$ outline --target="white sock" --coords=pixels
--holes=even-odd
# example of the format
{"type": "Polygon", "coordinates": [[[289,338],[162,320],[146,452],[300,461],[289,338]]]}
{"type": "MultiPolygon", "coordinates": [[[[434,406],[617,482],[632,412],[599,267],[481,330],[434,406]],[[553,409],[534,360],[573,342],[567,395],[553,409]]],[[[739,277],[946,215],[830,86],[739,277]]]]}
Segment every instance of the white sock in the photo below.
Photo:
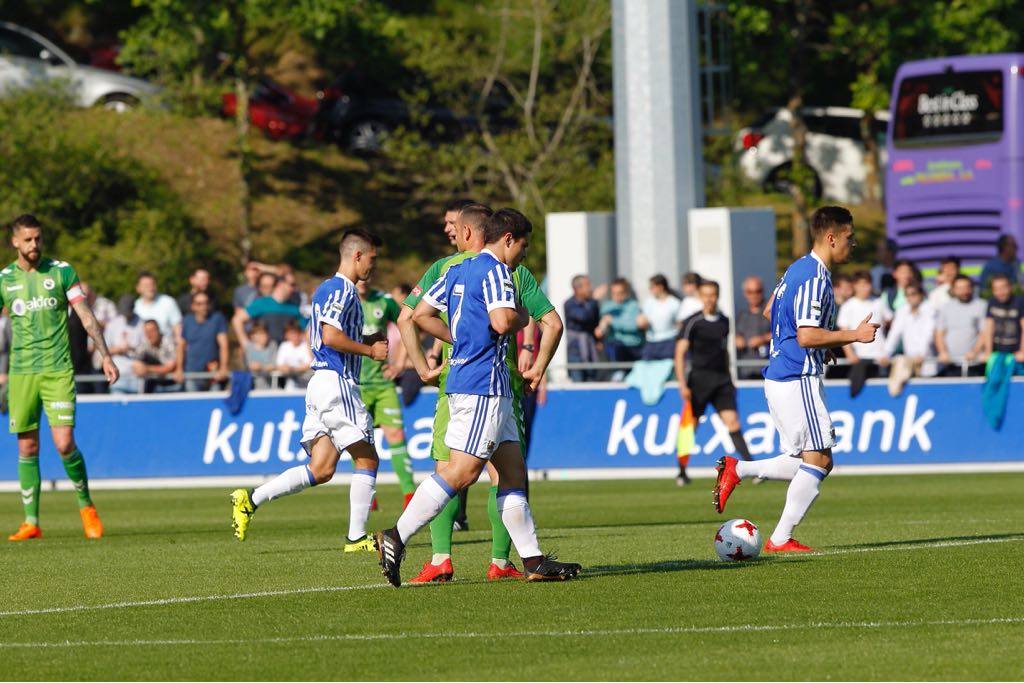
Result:
{"type": "Polygon", "coordinates": [[[776,545],[780,545],[791,539],[793,530],[802,520],[819,493],[819,486],[827,475],[827,469],[802,463],[788,488],[786,502],[778,524],[771,536],[771,542],[776,545]]]}
{"type": "Polygon", "coordinates": [[[293,494],[310,487],[316,483],[311,471],[306,464],[288,469],[272,480],[258,487],[253,491],[252,498],[253,505],[258,506],[265,502],[271,501],[281,497],[293,494]]]}
{"type": "Polygon", "coordinates": [[[524,489],[499,489],[497,493],[497,507],[500,512],[502,521],[509,533],[516,549],[521,558],[534,557],[542,555],[536,535],[535,526],[524,489]]]}
{"type": "Polygon", "coordinates": [[[446,553],[434,553],[432,556],[431,564],[435,566],[440,566],[446,561],[451,559],[451,555],[446,553]]]}
{"type": "Polygon", "coordinates": [[[492,558],[491,562],[500,569],[504,570],[507,566],[509,561],[507,559],[497,558],[492,558]]]}
{"type": "Polygon", "coordinates": [[[403,544],[420,529],[434,519],[457,493],[441,476],[435,473],[421,483],[417,488],[412,498],[396,524],[396,528],[403,544]]]}
{"type": "Polygon", "coordinates": [[[350,515],[348,537],[348,541],[356,541],[366,536],[366,525],[375,492],[376,471],[368,469],[356,469],[353,474],[350,487],[350,515]]]}
{"type": "Polygon", "coordinates": [[[741,479],[758,478],[774,480],[792,481],[802,462],[801,458],[788,455],[780,455],[773,458],[760,460],[746,461],[738,461],[736,465],[736,472],[741,479]]]}

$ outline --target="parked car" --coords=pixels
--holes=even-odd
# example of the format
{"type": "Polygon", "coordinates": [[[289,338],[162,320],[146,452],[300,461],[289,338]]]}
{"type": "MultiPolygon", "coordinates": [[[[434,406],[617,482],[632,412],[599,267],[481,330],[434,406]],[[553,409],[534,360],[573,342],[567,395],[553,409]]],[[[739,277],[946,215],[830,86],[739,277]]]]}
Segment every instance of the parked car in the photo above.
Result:
{"type": "Polygon", "coordinates": [[[65,51],[35,32],[11,23],[0,22],[0,93],[11,88],[24,87],[51,80],[64,80],[69,83],[79,104],[87,107],[97,105],[116,111],[126,110],[159,91],[159,87],[146,81],[121,74],[76,63],[65,51]]]}
{"type": "MultiPolygon", "coordinates": [[[[301,96],[288,90],[271,79],[265,77],[258,80],[249,99],[249,119],[252,125],[260,129],[269,137],[276,140],[286,139],[291,140],[299,139],[311,132],[320,104],[319,100],[301,96]]],[[[236,112],[237,98],[234,92],[222,94],[222,114],[232,118],[236,112]]]]}
{"type": "MultiPolygon", "coordinates": [[[[815,195],[843,203],[859,203],[864,197],[865,163],[865,149],[860,133],[860,121],[863,116],[863,110],[839,107],[801,108],[801,114],[807,127],[806,146],[807,160],[815,175],[815,195]]],[[[791,166],[793,142],[789,109],[781,108],[772,111],[750,126],[740,130],[733,145],[740,154],[738,163],[743,174],[769,191],[787,192],[787,171],[791,166]]],[[[879,174],[884,173],[886,162],[885,142],[889,116],[887,111],[875,113],[872,132],[879,144],[879,174]]]]}

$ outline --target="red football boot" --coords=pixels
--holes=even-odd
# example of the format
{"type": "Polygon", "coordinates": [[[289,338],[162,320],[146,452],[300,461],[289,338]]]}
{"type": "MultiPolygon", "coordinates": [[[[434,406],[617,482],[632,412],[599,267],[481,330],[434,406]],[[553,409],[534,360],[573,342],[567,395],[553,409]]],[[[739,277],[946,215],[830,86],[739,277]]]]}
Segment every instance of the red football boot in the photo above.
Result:
{"type": "Polygon", "coordinates": [[[407,508],[415,493],[405,493],[404,496],[402,508],[403,512],[407,508]]]}
{"type": "Polygon", "coordinates": [[[713,490],[713,503],[717,512],[721,514],[724,510],[728,499],[734,488],[741,482],[736,470],[737,459],[730,456],[722,456],[716,464],[717,476],[716,486],[713,490]]]}
{"type": "Polygon", "coordinates": [[[766,553],[801,553],[814,552],[813,549],[800,543],[794,539],[791,538],[783,544],[779,545],[775,545],[770,539],[766,542],[764,549],[766,553]]]}
{"type": "Polygon", "coordinates": [[[454,575],[453,567],[450,559],[446,559],[441,565],[433,565],[429,560],[424,564],[420,573],[415,577],[408,581],[408,583],[419,584],[429,583],[433,582],[440,583],[451,581],[454,575]]]}
{"type": "Polygon", "coordinates": [[[373,511],[377,511],[380,509],[379,506],[376,496],[372,498],[370,510],[373,511]]]}
{"type": "Polygon", "coordinates": [[[506,567],[502,569],[492,562],[488,569],[486,577],[488,581],[495,581],[505,579],[521,579],[525,576],[510,562],[507,562],[506,567]]]}

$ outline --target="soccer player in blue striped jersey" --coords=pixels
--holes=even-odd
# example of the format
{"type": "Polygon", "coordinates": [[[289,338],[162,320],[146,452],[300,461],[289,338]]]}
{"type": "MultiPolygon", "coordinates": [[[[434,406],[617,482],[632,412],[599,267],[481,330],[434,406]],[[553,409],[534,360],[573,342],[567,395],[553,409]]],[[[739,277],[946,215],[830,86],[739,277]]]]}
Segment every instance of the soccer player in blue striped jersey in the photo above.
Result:
{"type": "Polygon", "coordinates": [[[524,258],[533,225],[518,211],[504,208],[491,215],[484,224],[484,249],[479,255],[449,268],[431,287],[414,309],[413,318],[417,326],[435,337],[453,345],[446,387],[451,415],[444,442],[452,451],[448,465],[421,483],[395,527],[375,534],[382,571],[392,585],[401,585],[400,568],[408,539],[437,515],[462,490],[477,480],[490,460],[498,475],[497,504],[502,520],[523,563],[527,581],[571,579],[581,570],[579,564],[563,563],[541,553],[530,508],[525,495],[526,469],[520,446],[518,425],[513,414],[511,378],[505,355],[511,338],[530,321],[528,312],[516,303],[512,272],[524,258]],[[449,315],[447,325],[439,316],[443,311],[449,315]]]}
{"type": "Polygon", "coordinates": [[[771,321],[772,340],[769,363],[764,372],[767,403],[780,438],[782,454],[772,459],[743,462],[726,455],[717,462],[718,477],[714,491],[714,503],[719,514],[723,511],[729,496],[741,479],[755,478],[791,481],[780,520],[765,547],[766,552],[808,552],[812,549],[792,538],[793,529],[799,524],[818,495],[820,485],[833,467],[832,449],[835,443],[835,433],[824,399],[823,373],[835,350],[854,342],[870,343],[874,340],[878,324],[872,323],[870,314],[853,330],[835,330],[836,307],[831,282],[831,268],[849,260],[855,241],[852,215],[846,208],[828,205],[815,211],[811,219],[812,251],[792,264],[780,280],[764,313],[771,321]]]}
{"type": "Polygon", "coordinates": [[[369,279],[374,270],[380,239],[365,230],[353,229],[345,232],[340,244],[340,263],[337,273],[319,286],[312,299],[313,312],[309,327],[313,374],[306,391],[306,414],[302,429],[302,444],[309,456],[308,464],[292,467],[274,479],[250,491],[238,488],[232,494],[234,532],[238,540],[244,540],[253,515],[262,504],[328,481],[333,477],[342,451],[348,451],[353,461],[353,473],[350,489],[350,517],[345,552],[375,551],[373,540],[366,534],[366,524],[375,492],[378,458],[373,442],[373,424],[361,398],[359,382],[363,356],[382,362],[387,356],[387,341],[379,341],[371,345],[362,344],[363,308],[354,283],[369,279]]]}

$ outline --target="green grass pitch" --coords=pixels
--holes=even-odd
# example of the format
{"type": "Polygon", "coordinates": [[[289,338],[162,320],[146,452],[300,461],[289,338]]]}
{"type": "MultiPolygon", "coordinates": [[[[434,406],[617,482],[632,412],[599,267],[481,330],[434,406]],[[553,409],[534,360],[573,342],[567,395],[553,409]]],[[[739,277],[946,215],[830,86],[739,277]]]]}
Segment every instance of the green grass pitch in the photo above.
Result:
{"type": "MultiPolygon", "coordinates": [[[[490,551],[482,485],[470,492],[471,532],[456,534],[456,581],[450,585],[386,587],[373,554],[342,555],[339,544],[347,518],[347,487],[326,487],[269,504],[257,515],[246,544],[231,538],[227,490],[96,491],[108,537],[95,543],[82,538],[72,493],[43,492],[43,541],[5,545],[0,552],[0,679],[309,679],[535,680],[606,679],[1017,679],[1024,670],[1024,515],[1022,474],[831,477],[797,537],[821,553],[740,564],[718,563],[711,542],[719,522],[732,516],[753,519],[767,538],[781,509],[786,487],[772,482],[738,487],[723,518],[711,511],[709,479],[680,490],[671,481],[539,482],[530,491],[544,547],[586,567],[579,580],[563,584],[487,583],[484,578],[490,551]]],[[[373,529],[392,524],[398,510],[398,489],[387,485],[378,493],[384,509],[370,519],[373,529]]],[[[411,578],[430,553],[426,529],[410,545],[403,575],[411,578]]],[[[20,518],[17,495],[4,494],[5,524],[13,530],[20,518]]]]}

